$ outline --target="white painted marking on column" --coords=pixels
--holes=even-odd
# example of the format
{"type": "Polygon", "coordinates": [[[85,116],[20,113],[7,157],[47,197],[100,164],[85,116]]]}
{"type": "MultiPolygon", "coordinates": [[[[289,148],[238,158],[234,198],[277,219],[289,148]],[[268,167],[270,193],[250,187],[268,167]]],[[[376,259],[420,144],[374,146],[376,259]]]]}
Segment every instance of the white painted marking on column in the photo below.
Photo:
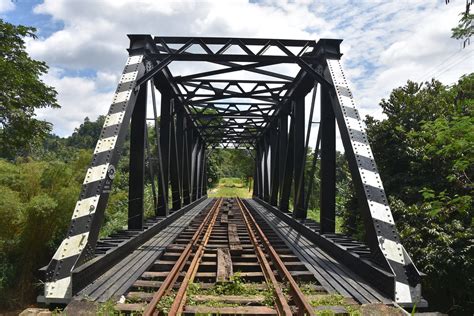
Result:
{"type": "Polygon", "coordinates": [[[369,201],[370,211],[373,218],[379,221],[389,224],[394,225],[394,222],[393,217],[391,213],[388,208],[388,206],[369,199],[369,201]]]}
{"type": "Polygon", "coordinates": [[[89,232],[84,233],[76,235],[65,238],[56,252],[53,257],[53,259],[58,260],[62,260],[69,257],[79,255],[87,243],[88,239],[89,232]]]}
{"type": "Polygon", "coordinates": [[[398,303],[409,303],[413,302],[413,301],[410,290],[410,286],[407,284],[396,281],[395,284],[395,290],[396,292],[395,297],[395,301],[398,303]]]}
{"type": "Polygon", "coordinates": [[[401,244],[395,241],[380,237],[381,238],[381,242],[380,243],[382,248],[382,252],[386,255],[386,258],[395,262],[397,262],[401,264],[404,264],[404,260],[402,251],[401,250],[401,244]]]}
{"type": "Polygon", "coordinates": [[[99,140],[97,143],[94,153],[95,154],[113,149],[115,146],[117,138],[117,136],[113,136],[111,137],[100,139],[99,140]]]}
{"type": "Polygon", "coordinates": [[[124,102],[129,100],[131,92],[131,90],[126,90],[128,91],[124,91],[116,93],[116,94],[113,101],[114,104],[124,102]]]}
{"type": "Polygon", "coordinates": [[[366,144],[361,143],[354,141],[352,142],[355,153],[361,156],[368,158],[373,159],[373,155],[370,147],[366,144]]]}
{"type": "Polygon", "coordinates": [[[104,128],[110,126],[120,124],[122,123],[124,115],[125,115],[125,111],[121,112],[119,112],[107,115],[104,124],[104,128]]]}
{"type": "Polygon", "coordinates": [[[68,298],[72,296],[71,277],[66,277],[53,282],[46,282],[45,285],[45,297],[48,298],[68,298]]]}
{"type": "Polygon", "coordinates": [[[357,130],[358,131],[366,133],[365,132],[364,126],[360,123],[360,121],[354,118],[347,116],[345,116],[346,124],[349,129],[357,130]]]}
{"type": "Polygon", "coordinates": [[[136,56],[131,56],[128,58],[128,62],[126,63],[130,64],[134,64],[141,63],[143,58],[143,55],[134,55],[136,56]]]}
{"type": "Polygon", "coordinates": [[[121,84],[129,82],[136,80],[138,73],[138,71],[134,71],[132,72],[124,73],[121,78],[120,81],[121,84]]]}
{"type": "Polygon", "coordinates": [[[375,187],[381,187],[381,180],[379,174],[376,172],[371,171],[366,169],[360,168],[359,167],[359,171],[363,179],[364,184],[366,184],[375,187]]]}
{"type": "Polygon", "coordinates": [[[91,197],[77,201],[75,209],[73,215],[73,219],[80,217],[89,215],[95,213],[95,212],[100,195],[96,195],[96,196],[91,197]]]}
{"type": "Polygon", "coordinates": [[[104,179],[106,177],[106,173],[108,169],[109,163],[93,167],[90,167],[87,171],[86,176],[84,182],[84,184],[86,184],[100,180],[104,179]]]}

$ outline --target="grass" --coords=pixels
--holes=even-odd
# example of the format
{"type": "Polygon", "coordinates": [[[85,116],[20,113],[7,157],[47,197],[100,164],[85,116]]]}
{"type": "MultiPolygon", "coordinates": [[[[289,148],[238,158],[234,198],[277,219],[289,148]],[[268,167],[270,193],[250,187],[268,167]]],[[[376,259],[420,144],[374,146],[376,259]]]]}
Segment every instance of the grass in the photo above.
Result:
{"type": "MultiPolygon", "coordinates": [[[[345,307],[350,316],[357,316],[361,315],[359,310],[359,306],[347,304],[347,303],[342,295],[332,294],[334,295],[325,295],[320,298],[310,301],[311,305],[315,307],[320,306],[341,306],[345,307]]],[[[316,315],[334,315],[334,312],[327,310],[323,310],[316,312],[316,315]]]]}
{"type": "Polygon", "coordinates": [[[237,304],[231,304],[215,300],[211,300],[204,303],[200,302],[199,304],[192,299],[194,295],[224,296],[253,296],[260,295],[265,297],[263,304],[269,306],[273,306],[274,303],[272,290],[269,288],[263,289],[259,289],[251,283],[245,283],[242,279],[239,272],[237,272],[230,278],[230,282],[220,283],[206,289],[200,288],[199,284],[194,283],[190,283],[188,287],[188,305],[201,305],[213,307],[226,307],[241,306],[237,304]]]}
{"type": "Polygon", "coordinates": [[[208,190],[208,197],[234,197],[247,198],[251,198],[252,194],[248,187],[244,184],[242,180],[238,178],[221,178],[218,184],[215,188],[208,190]]]}
{"type": "MultiPolygon", "coordinates": [[[[320,210],[318,209],[308,209],[308,212],[307,217],[319,223],[320,221],[320,210]]],[[[336,217],[336,226],[335,228],[338,233],[342,232],[342,227],[343,221],[341,217],[337,216],[336,217]]]]}
{"type": "Polygon", "coordinates": [[[176,294],[173,290],[169,295],[167,295],[163,296],[157,304],[156,307],[159,312],[165,315],[168,314],[169,311],[174,301],[176,294]]]}

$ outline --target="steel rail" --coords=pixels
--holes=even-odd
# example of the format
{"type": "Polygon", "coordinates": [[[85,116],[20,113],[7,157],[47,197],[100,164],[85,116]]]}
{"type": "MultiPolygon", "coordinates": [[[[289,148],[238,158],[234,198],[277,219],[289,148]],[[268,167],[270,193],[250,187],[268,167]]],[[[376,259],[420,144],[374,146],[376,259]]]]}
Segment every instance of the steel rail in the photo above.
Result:
{"type": "Polygon", "coordinates": [[[199,237],[204,230],[206,224],[213,215],[217,213],[218,207],[222,201],[222,197],[216,201],[194,234],[190,242],[188,243],[170,272],[165,279],[162,284],[149,303],[146,307],[143,315],[148,316],[154,315],[156,311],[156,306],[163,296],[167,295],[172,289],[174,285],[185,265],[192,253],[192,250],[199,241],[199,237]]]}
{"type": "Polygon", "coordinates": [[[170,309],[167,315],[181,315],[186,299],[186,294],[189,283],[193,281],[198,270],[201,261],[204,254],[205,248],[208,242],[215,224],[220,208],[222,204],[222,198],[218,201],[218,205],[212,216],[212,218],[208,225],[203,239],[195,253],[192,261],[189,267],[177,293],[170,309]]]}
{"type": "MultiPolygon", "coordinates": [[[[290,292],[292,295],[292,297],[298,307],[298,314],[309,315],[315,315],[313,308],[305,296],[277,253],[273,247],[248,209],[245,205],[240,198],[236,198],[237,201],[240,207],[243,212],[246,223],[248,221],[247,217],[249,218],[259,237],[266,250],[282,279],[287,281],[290,287],[290,292]]],[[[252,231],[249,229],[249,233],[252,231]]]]}
{"type": "Polygon", "coordinates": [[[247,230],[249,234],[250,239],[255,249],[256,254],[261,267],[268,285],[269,283],[273,288],[274,293],[276,297],[276,307],[278,315],[292,315],[292,312],[286,298],[280,285],[277,280],[269,263],[262,249],[252,228],[251,221],[256,225],[253,218],[251,218],[250,213],[245,211],[244,208],[245,207],[238,197],[236,199],[238,204],[241,211],[243,215],[247,230]]]}

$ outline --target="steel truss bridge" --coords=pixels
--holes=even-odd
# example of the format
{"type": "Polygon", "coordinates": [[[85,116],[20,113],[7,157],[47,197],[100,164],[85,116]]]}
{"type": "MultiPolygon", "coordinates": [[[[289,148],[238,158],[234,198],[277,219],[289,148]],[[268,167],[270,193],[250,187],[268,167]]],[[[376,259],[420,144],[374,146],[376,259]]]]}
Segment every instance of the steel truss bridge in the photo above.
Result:
{"type": "MultiPolygon", "coordinates": [[[[137,282],[146,288],[143,278],[163,255],[198,218],[220,217],[217,225],[229,223],[227,243],[234,246],[239,232],[232,227],[252,217],[258,219],[252,227],[263,225],[275,233],[327,293],[339,293],[360,303],[395,303],[404,307],[426,304],[421,297],[421,275],[401,243],[361,117],[355,104],[340,62],[340,39],[298,40],[244,38],[172,37],[142,35],[130,35],[129,55],[83,183],[67,234],[48,265],[41,270],[44,276],[44,295],[39,297],[40,302],[66,304],[85,297],[93,301],[104,301],[129,295],[137,282]],[[253,198],[237,202],[243,213],[236,217],[241,221],[231,225],[231,209],[237,205],[235,200],[226,208],[207,198],[207,162],[210,152],[220,148],[247,150],[255,160],[253,198]],[[362,214],[367,241],[362,243],[335,232],[336,198],[336,126],[339,130],[362,214]],[[125,138],[130,133],[128,228],[100,240],[99,233],[125,138]],[[307,210],[317,163],[320,163],[320,223],[307,219],[307,210]],[[144,188],[147,174],[151,175],[156,217],[144,219],[144,188]],[[156,149],[152,153],[147,134],[147,106],[152,108],[156,149]],[[312,162],[306,159],[310,146],[314,149],[312,162]],[[311,133],[318,134],[314,142],[311,133]]],[[[238,260],[239,252],[232,252],[233,260],[238,260]]],[[[216,256],[215,250],[206,256],[216,256]]],[[[271,264],[279,260],[272,257],[271,264]]]]}

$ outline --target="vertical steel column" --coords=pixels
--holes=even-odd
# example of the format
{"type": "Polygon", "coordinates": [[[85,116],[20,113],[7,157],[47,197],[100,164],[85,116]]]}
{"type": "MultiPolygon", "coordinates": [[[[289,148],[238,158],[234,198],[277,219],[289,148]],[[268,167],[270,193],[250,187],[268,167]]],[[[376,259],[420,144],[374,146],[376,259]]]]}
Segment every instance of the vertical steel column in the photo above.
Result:
{"type": "MultiPolygon", "coordinates": [[[[288,139],[288,143],[285,160],[284,174],[283,178],[281,191],[280,198],[280,205],[279,209],[283,212],[288,212],[289,208],[289,203],[291,192],[291,186],[293,178],[294,158],[294,148],[295,120],[292,116],[290,124],[290,130],[288,139]]],[[[292,101],[292,108],[294,109],[295,105],[295,101],[292,101]]]]}
{"type": "Polygon", "coordinates": [[[321,204],[320,221],[321,233],[331,233],[335,232],[335,207],[336,185],[336,127],[335,116],[330,97],[328,88],[322,86],[321,93],[321,172],[320,170],[321,184],[320,198],[321,204]]]}
{"type": "Polygon", "coordinates": [[[200,144],[200,140],[197,135],[193,138],[195,143],[194,146],[192,162],[193,173],[192,188],[192,200],[195,201],[198,197],[198,190],[199,176],[200,156],[200,152],[201,148],[200,144]]]}
{"type": "Polygon", "coordinates": [[[279,175],[279,162],[278,133],[276,125],[270,132],[271,159],[271,185],[270,200],[270,204],[276,206],[278,200],[279,180],[280,182],[279,175]]]}
{"type": "Polygon", "coordinates": [[[184,134],[184,148],[183,171],[183,201],[184,205],[191,203],[191,190],[192,184],[191,180],[192,176],[191,166],[192,148],[192,134],[191,123],[189,119],[184,120],[185,125],[184,134]]]}
{"type": "Polygon", "coordinates": [[[158,168],[157,177],[158,175],[158,193],[157,204],[155,208],[155,215],[161,215],[168,216],[169,212],[168,206],[166,202],[165,188],[159,184],[164,182],[164,176],[162,164],[162,155],[160,141],[160,133],[158,123],[158,117],[156,101],[155,92],[155,82],[153,78],[151,81],[151,94],[152,100],[154,121],[155,139],[154,139],[156,147],[156,156],[158,168]]]}
{"type": "Polygon", "coordinates": [[[201,196],[207,195],[208,182],[207,169],[208,156],[206,148],[206,146],[204,146],[203,163],[203,175],[201,196]]]}
{"type": "Polygon", "coordinates": [[[181,200],[180,179],[180,175],[178,155],[178,148],[176,134],[176,126],[175,119],[176,107],[175,100],[171,99],[170,108],[172,114],[170,117],[170,158],[169,162],[170,168],[170,175],[172,194],[172,204],[173,210],[177,210],[181,208],[181,200]]]}
{"type": "Polygon", "coordinates": [[[129,190],[128,213],[128,229],[143,229],[144,199],[145,165],[145,148],[146,126],[147,85],[145,84],[140,88],[135,106],[132,113],[130,129],[130,150],[129,173],[129,190]]]}
{"type": "Polygon", "coordinates": [[[184,151],[185,136],[184,131],[184,111],[181,105],[180,107],[175,107],[176,117],[176,123],[175,130],[176,134],[177,154],[178,169],[179,179],[179,189],[181,196],[183,200],[183,205],[187,205],[184,202],[184,185],[185,179],[184,170],[185,166],[184,151]]]}
{"type": "Polygon", "coordinates": [[[270,195],[270,187],[269,174],[268,170],[269,168],[268,164],[269,150],[269,140],[268,133],[267,133],[262,137],[263,139],[263,154],[262,152],[263,158],[263,174],[264,182],[263,199],[267,202],[269,202],[270,198],[269,193],[270,195]]]}
{"type": "Polygon", "coordinates": [[[263,198],[263,189],[262,168],[262,149],[261,142],[259,141],[256,146],[256,177],[255,182],[257,189],[257,197],[262,198],[263,198]]]}
{"type": "MultiPolygon", "coordinates": [[[[170,140],[170,128],[171,114],[170,109],[171,97],[169,93],[161,92],[161,106],[160,129],[160,144],[162,157],[162,165],[163,181],[159,181],[159,201],[166,201],[167,206],[169,202],[169,170],[170,140]],[[163,193],[164,192],[165,196],[164,198],[160,197],[163,193]]],[[[159,203],[157,215],[166,216],[166,211],[167,207],[161,203],[159,203]]]]}
{"type": "Polygon", "coordinates": [[[304,174],[305,148],[305,109],[304,96],[299,96],[296,100],[293,111],[294,127],[294,208],[293,217],[300,219],[306,219],[307,213],[305,206],[304,174]],[[303,188],[299,189],[299,183],[303,184],[303,188]]]}
{"type": "Polygon", "coordinates": [[[253,187],[253,197],[257,197],[259,196],[259,192],[258,187],[259,189],[258,170],[258,145],[257,143],[255,150],[254,166],[253,187]]]}
{"type": "Polygon", "coordinates": [[[279,184],[278,191],[280,197],[283,185],[285,174],[286,162],[286,158],[288,146],[288,113],[281,113],[279,119],[279,131],[278,138],[279,146],[278,144],[279,166],[278,164],[279,172],[279,181],[278,186],[279,184]]]}
{"type": "Polygon", "coordinates": [[[206,147],[203,141],[202,143],[201,149],[200,168],[199,180],[198,191],[198,198],[202,197],[203,196],[204,188],[205,163],[206,157],[206,147]]]}

